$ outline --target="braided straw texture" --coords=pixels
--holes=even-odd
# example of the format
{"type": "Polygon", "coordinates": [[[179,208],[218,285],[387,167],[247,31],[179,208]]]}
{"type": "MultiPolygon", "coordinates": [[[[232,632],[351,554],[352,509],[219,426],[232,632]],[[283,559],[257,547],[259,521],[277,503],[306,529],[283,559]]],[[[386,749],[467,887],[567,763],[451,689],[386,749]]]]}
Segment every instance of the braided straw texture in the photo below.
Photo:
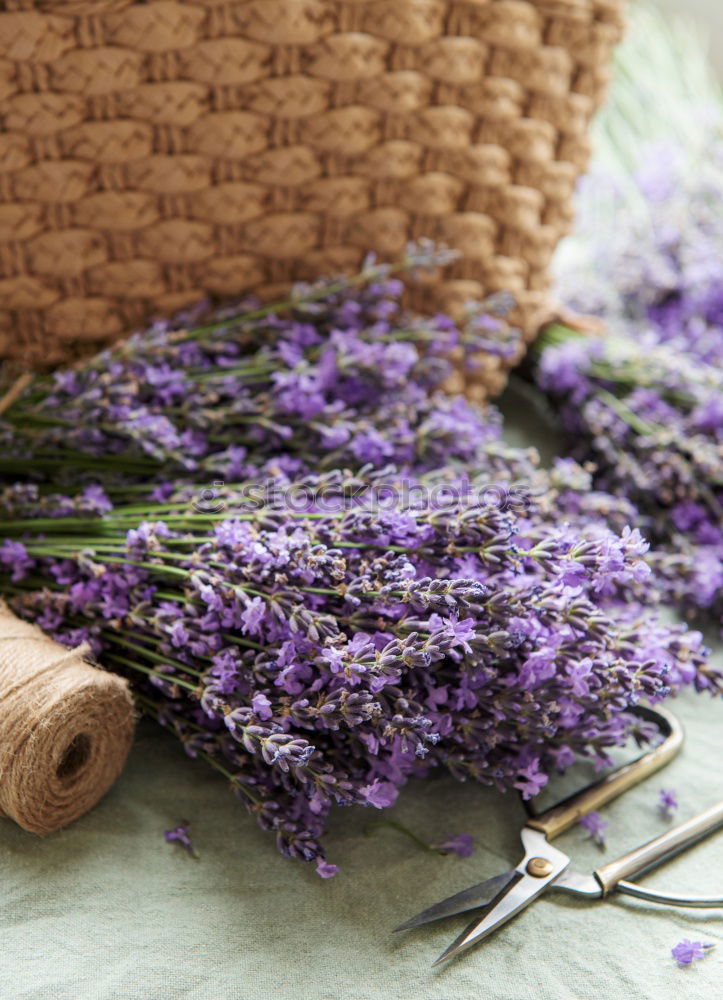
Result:
{"type": "Polygon", "coordinates": [[[206,296],[228,297],[252,290],[270,296],[292,281],[356,268],[366,250],[393,259],[411,238],[430,237],[462,250],[464,259],[416,296],[414,307],[455,309],[462,301],[504,288],[518,295],[524,331],[532,337],[545,302],[551,253],[570,223],[572,190],[588,156],[588,122],[603,92],[611,49],[621,34],[620,0],[64,0],[8,0],[0,5],[0,356],[35,366],[56,365],[106,344],[154,314],[169,313],[206,296]]]}

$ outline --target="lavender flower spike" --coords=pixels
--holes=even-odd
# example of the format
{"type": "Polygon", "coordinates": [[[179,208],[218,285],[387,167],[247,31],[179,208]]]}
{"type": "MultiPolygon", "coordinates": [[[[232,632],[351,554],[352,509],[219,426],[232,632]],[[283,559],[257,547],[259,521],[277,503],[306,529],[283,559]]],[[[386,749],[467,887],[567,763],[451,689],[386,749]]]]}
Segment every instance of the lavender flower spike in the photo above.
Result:
{"type": "Polygon", "coordinates": [[[603,819],[597,811],[593,811],[583,816],[579,821],[580,825],[588,832],[588,836],[603,850],[606,846],[605,830],[608,828],[609,823],[603,819]]]}

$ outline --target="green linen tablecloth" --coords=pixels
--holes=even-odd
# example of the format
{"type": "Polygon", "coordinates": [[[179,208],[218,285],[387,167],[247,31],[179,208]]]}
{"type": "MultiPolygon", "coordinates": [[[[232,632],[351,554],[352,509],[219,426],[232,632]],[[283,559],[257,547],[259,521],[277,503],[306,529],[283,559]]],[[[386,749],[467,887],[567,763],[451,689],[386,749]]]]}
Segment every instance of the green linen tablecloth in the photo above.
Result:
{"type": "MultiPolygon", "coordinates": [[[[430,970],[431,962],[466,924],[462,916],[409,934],[390,935],[391,927],[442,897],[517,864],[522,853],[517,833],[525,815],[518,798],[443,777],[410,783],[388,814],[358,808],[336,811],[327,843],[329,859],[342,867],[339,876],[322,882],[310,866],[284,860],[216,773],[185,756],[173,738],[147,722],[141,725],[126,771],[100,806],[69,828],[42,840],[0,820],[0,999],[5,1000],[138,1000],[148,998],[287,1000],[629,1000],[712,1000],[723,995],[723,911],[675,910],[622,898],[593,904],[549,894],[483,944],[445,968],[430,970]],[[388,828],[364,837],[365,823],[387,814],[433,842],[451,833],[471,832],[477,848],[469,859],[432,855],[388,828]],[[719,944],[705,960],[682,970],[672,960],[669,949],[684,937],[719,944]],[[191,821],[200,861],[164,841],[163,832],[184,818],[191,821]]],[[[656,810],[660,787],[677,789],[682,821],[723,798],[723,703],[688,693],[671,705],[687,728],[684,752],[668,768],[604,809],[609,822],[607,855],[602,855],[578,827],[555,841],[583,872],[660,833],[666,826],[656,810]]],[[[723,896],[723,831],[646,878],[649,886],[723,896]]]]}
{"type": "MultiPolygon", "coordinates": [[[[445,778],[410,784],[389,814],[431,840],[460,830],[474,833],[478,846],[470,859],[429,855],[390,829],[365,838],[363,825],[380,814],[358,808],[337,811],[328,841],[329,856],[343,867],[338,877],[322,882],[310,866],[285,860],[206,764],[189,760],[169,736],[144,723],[124,775],[95,811],[66,830],[41,840],[6,821],[0,822],[0,998],[58,1000],[167,998],[281,1000],[671,1000],[713,1000],[723,993],[723,912],[664,909],[628,898],[590,904],[549,894],[483,944],[441,971],[429,969],[432,961],[464,925],[464,916],[405,935],[390,935],[390,928],[440,897],[515,865],[521,855],[517,832],[524,813],[516,798],[445,778]],[[718,943],[718,948],[694,967],[677,968],[669,949],[685,937],[718,943]],[[200,861],[163,841],[163,831],[183,818],[191,819],[200,861]]],[[[674,705],[688,732],[684,753],[665,770],[604,810],[609,823],[609,858],[661,832],[665,825],[655,810],[660,785],[679,790],[681,820],[722,798],[723,704],[688,694],[674,705]]],[[[645,879],[647,885],[723,895],[723,833],[718,833],[645,879]]],[[[556,841],[584,872],[600,863],[601,855],[578,827],[556,841]]]]}

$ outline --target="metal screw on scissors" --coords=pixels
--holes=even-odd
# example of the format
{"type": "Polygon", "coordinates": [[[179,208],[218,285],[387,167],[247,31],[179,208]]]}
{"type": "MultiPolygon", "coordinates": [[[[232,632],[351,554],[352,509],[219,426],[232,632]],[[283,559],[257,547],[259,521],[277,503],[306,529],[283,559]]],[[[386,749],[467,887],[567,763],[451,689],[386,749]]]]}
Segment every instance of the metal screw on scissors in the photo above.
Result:
{"type": "Polygon", "coordinates": [[[679,751],[683,742],[683,730],[676,718],[667,709],[638,707],[635,714],[657,724],[664,738],[662,743],[635,761],[625,765],[543,813],[530,818],[520,832],[525,854],[517,868],[473,886],[438,903],[397,927],[396,931],[409,929],[467,911],[480,910],[474,920],[439,957],[434,965],[448,961],[484,939],[548,890],[563,891],[597,901],[616,891],[661,904],[690,907],[723,907],[723,898],[703,898],[656,892],[626,881],[628,877],[641,874],[666,861],[723,825],[723,800],[698,816],[675,827],[617,860],[600,867],[591,875],[582,875],[569,869],[570,859],[548,843],[576,823],[582,816],[612,800],[668,763],[679,751]]]}

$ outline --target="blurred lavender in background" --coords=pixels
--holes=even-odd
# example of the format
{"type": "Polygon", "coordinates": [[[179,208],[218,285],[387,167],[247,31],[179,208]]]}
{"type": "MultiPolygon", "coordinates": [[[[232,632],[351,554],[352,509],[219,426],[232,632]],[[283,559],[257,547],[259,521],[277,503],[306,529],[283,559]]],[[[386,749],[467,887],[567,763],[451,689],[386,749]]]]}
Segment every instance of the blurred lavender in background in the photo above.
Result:
{"type": "Polygon", "coordinates": [[[545,346],[537,375],[538,384],[554,403],[578,459],[595,462],[595,484],[630,500],[640,508],[639,526],[667,550],[657,568],[669,587],[671,599],[693,612],[704,610],[718,620],[723,614],[723,390],[723,94],[708,57],[700,27],[639,4],[632,9],[630,33],[618,51],[610,100],[594,126],[594,162],[578,193],[575,231],[561,246],[554,265],[559,296],[577,312],[601,316],[606,331],[603,337],[578,339],[562,328],[547,331],[537,347],[545,346]]]}
{"type": "Polygon", "coordinates": [[[719,333],[711,337],[704,328],[723,320],[723,215],[719,208],[723,191],[723,93],[707,58],[707,48],[697,27],[685,20],[667,19],[654,9],[640,4],[632,9],[629,34],[616,55],[614,80],[608,103],[596,120],[593,131],[594,157],[590,172],[581,182],[576,205],[576,230],[560,245],[553,268],[560,297],[574,308],[639,330],[655,326],[667,340],[675,335],[682,322],[688,340],[702,353],[718,349],[719,333]]]}

